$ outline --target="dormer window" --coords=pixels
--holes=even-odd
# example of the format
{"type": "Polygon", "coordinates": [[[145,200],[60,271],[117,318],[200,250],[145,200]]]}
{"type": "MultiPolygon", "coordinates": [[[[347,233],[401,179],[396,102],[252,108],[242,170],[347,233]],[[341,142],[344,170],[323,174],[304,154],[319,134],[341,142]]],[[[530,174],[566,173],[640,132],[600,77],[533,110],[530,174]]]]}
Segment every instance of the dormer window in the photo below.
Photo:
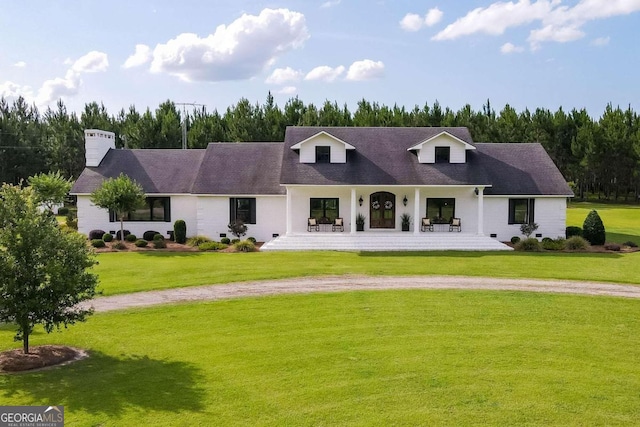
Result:
{"type": "Polygon", "coordinates": [[[316,151],[316,163],[330,163],[331,159],[331,147],[329,146],[317,146],[315,147],[316,151]]]}
{"type": "Polygon", "coordinates": [[[435,163],[450,163],[450,147],[446,146],[448,147],[435,147],[435,163]]]}

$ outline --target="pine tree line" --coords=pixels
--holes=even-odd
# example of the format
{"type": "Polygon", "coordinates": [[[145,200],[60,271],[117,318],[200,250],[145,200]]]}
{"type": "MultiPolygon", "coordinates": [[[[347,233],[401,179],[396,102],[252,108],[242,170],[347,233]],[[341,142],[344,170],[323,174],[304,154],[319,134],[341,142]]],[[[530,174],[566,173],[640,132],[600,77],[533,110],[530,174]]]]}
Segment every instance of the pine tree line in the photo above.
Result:
{"type": "MultiPolygon", "coordinates": [[[[607,199],[637,200],[640,193],[640,118],[634,110],[607,105],[599,119],[594,120],[585,109],[565,111],[561,108],[554,112],[543,108],[518,112],[508,104],[497,113],[488,101],[479,111],[467,105],[456,111],[436,103],[410,109],[396,105],[391,107],[364,100],[359,101],[354,112],[334,102],[326,101],[320,106],[306,104],[297,97],[289,99],[281,109],[270,94],[263,104],[253,104],[244,97],[221,113],[200,108],[186,113],[188,148],[204,148],[210,142],[250,142],[283,141],[286,126],[467,126],[476,142],[539,142],[545,147],[568,181],[573,183],[578,198],[588,194],[607,199]]],[[[117,147],[138,148],[181,148],[183,114],[173,101],[162,102],[155,111],[139,112],[133,105],[111,116],[104,106],[95,102],[88,103],[80,114],[70,113],[62,101],[58,102],[55,109],[48,108],[43,114],[20,98],[11,103],[2,98],[0,102],[0,182],[15,183],[39,172],[60,171],[65,177],[76,178],[84,167],[84,129],[95,128],[116,132],[117,147]]]]}

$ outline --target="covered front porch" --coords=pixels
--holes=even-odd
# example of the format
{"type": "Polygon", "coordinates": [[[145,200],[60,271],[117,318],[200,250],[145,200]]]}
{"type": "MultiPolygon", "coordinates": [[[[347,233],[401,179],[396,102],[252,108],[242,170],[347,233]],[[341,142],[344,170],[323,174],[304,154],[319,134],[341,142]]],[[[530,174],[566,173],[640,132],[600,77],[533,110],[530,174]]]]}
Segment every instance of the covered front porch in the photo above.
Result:
{"type": "Polygon", "coordinates": [[[317,187],[292,185],[287,187],[286,200],[286,236],[290,235],[328,231],[336,231],[332,225],[337,217],[341,225],[340,231],[353,235],[364,233],[389,233],[407,231],[416,236],[424,234],[441,234],[451,231],[449,226],[452,221],[460,224],[454,231],[484,236],[484,186],[459,185],[455,186],[358,186],[354,187],[340,186],[329,186],[317,187]],[[430,227],[423,227],[423,218],[429,218],[430,227]],[[309,227],[309,223],[320,224],[320,227],[309,227]]]}
{"type": "Polygon", "coordinates": [[[447,233],[430,233],[384,232],[369,231],[369,232],[350,233],[333,232],[295,233],[275,238],[262,246],[261,251],[295,251],[318,250],[355,251],[443,251],[447,250],[464,251],[507,251],[513,249],[493,238],[473,233],[459,232],[447,233]]]}

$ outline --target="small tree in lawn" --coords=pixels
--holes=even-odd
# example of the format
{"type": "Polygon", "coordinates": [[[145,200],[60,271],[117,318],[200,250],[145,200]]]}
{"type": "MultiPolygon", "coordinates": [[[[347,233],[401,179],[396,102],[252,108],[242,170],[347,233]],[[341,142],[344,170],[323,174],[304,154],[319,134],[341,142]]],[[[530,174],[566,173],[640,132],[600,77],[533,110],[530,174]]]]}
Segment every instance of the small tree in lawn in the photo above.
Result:
{"type": "Polygon", "coordinates": [[[75,233],[65,233],[58,227],[54,217],[39,209],[39,201],[31,187],[24,188],[5,184],[0,189],[0,274],[0,321],[16,325],[15,341],[23,341],[23,350],[25,354],[29,353],[29,338],[36,324],[42,324],[47,334],[56,328],[84,320],[93,310],[80,308],[76,304],[94,296],[98,277],[88,271],[96,262],[83,237],[75,233]]]}
{"type": "Polygon", "coordinates": [[[112,210],[118,215],[120,219],[121,231],[120,236],[124,240],[124,217],[128,212],[133,211],[145,204],[145,196],[142,187],[136,182],[124,174],[120,174],[117,178],[111,178],[104,181],[100,187],[91,194],[91,202],[101,208],[112,210]]]}
{"type": "Polygon", "coordinates": [[[230,232],[239,239],[246,234],[248,228],[245,223],[241,220],[237,219],[229,224],[228,227],[230,232]]]}
{"type": "Polygon", "coordinates": [[[63,203],[65,197],[70,190],[72,185],[71,181],[63,177],[57,170],[56,172],[44,173],[38,174],[28,178],[28,183],[34,189],[36,200],[44,206],[48,211],[52,212],[55,205],[63,203]]]}
{"type": "Polygon", "coordinates": [[[604,225],[599,215],[596,210],[591,210],[585,219],[583,226],[583,237],[593,245],[604,245],[606,238],[606,233],[604,225]]]}
{"type": "Polygon", "coordinates": [[[538,225],[535,223],[525,223],[520,226],[520,230],[522,234],[526,236],[528,238],[538,229],[538,225]]]}

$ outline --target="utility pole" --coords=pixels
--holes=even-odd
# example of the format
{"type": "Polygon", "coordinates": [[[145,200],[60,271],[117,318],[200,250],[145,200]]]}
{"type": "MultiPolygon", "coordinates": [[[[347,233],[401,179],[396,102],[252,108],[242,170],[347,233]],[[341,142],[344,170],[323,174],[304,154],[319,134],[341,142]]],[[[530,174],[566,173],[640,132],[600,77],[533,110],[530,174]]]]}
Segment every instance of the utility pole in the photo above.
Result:
{"type": "Polygon", "coordinates": [[[194,108],[198,106],[206,106],[203,104],[198,104],[194,102],[195,103],[177,103],[174,105],[181,105],[183,108],[182,134],[182,149],[187,149],[187,122],[186,124],[187,117],[186,110],[186,106],[193,106],[194,108]]]}

